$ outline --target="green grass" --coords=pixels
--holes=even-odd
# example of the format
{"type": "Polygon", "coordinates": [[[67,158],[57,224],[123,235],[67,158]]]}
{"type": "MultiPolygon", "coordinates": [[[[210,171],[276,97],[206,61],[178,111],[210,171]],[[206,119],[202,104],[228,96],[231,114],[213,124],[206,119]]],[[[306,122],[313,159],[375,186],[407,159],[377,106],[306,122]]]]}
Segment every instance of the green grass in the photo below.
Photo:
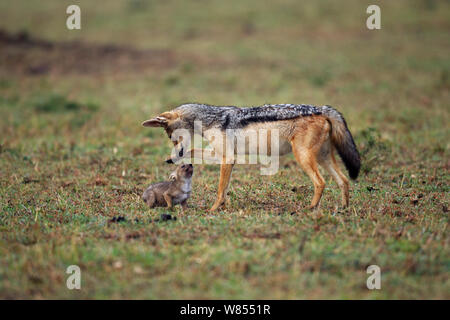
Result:
{"type": "Polygon", "coordinates": [[[0,61],[0,298],[218,298],[273,299],[355,298],[359,299],[450,298],[448,213],[449,207],[449,89],[450,5],[445,1],[378,1],[382,11],[382,30],[370,31],[365,28],[366,7],[374,1],[292,1],[269,2],[251,1],[109,1],[106,7],[89,1],[78,1],[82,11],[82,31],[70,31],[65,28],[65,8],[69,3],[55,1],[0,2],[0,28],[12,33],[26,30],[30,37],[66,44],[46,50],[39,47],[3,46],[0,61]],[[362,174],[351,186],[351,207],[346,211],[335,210],[341,194],[329,175],[320,213],[305,211],[313,192],[311,183],[290,155],[281,159],[279,174],[267,177],[259,175],[259,166],[237,166],[233,174],[227,209],[212,214],[208,212],[215,198],[219,174],[217,165],[196,166],[190,208],[185,214],[175,210],[176,221],[154,221],[165,209],[147,210],[139,198],[146,185],[167,178],[173,167],[162,162],[170,152],[170,143],[162,130],[142,128],[141,121],[189,100],[221,105],[258,105],[266,103],[304,103],[334,106],[344,114],[363,158],[362,174]],[[65,269],[74,263],[82,269],[82,290],[67,290],[65,269]],[[382,290],[366,289],[366,268],[373,263],[381,266],[382,290]],[[111,217],[125,216],[126,222],[110,223],[111,217]],[[143,56],[132,53],[136,48],[143,56]]]}

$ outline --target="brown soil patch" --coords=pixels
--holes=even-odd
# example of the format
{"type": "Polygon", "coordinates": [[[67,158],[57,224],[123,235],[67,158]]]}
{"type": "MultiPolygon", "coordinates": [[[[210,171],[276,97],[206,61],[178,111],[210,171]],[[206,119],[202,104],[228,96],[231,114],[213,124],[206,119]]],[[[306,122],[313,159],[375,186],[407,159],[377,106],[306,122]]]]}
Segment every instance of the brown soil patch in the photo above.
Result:
{"type": "Polygon", "coordinates": [[[101,45],[86,43],[78,41],[64,42],[53,42],[32,37],[26,32],[12,34],[0,29],[0,68],[6,72],[26,75],[67,74],[95,74],[125,72],[140,72],[151,69],[158,70],[169,68],[176,64],[175,54],[171,50],[159,49],[141,50],[127,46],[107,45],[101,45]]]}

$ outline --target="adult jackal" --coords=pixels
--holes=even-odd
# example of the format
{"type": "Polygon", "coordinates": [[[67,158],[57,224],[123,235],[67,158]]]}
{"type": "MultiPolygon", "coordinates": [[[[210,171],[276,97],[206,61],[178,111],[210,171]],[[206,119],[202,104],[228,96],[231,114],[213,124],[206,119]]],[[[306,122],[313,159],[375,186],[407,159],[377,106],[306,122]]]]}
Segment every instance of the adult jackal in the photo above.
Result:
{"type": "MultiPolygon", "coordinates": [[[[176,129],[185,129],[194,134],[195,123],[201,122],[203,127],[202,136],[209,140],[214,149],[216,138],[212,139],[209,133],[213,130],[221,132],[225,138],[227,129],[246,130],[264,130],[270,133],[271,130],[278,130],[280,142],[278,146],[280,155],[293,151],[296,160],[314,183],[314,195],[309,208],[318,208],[325,184],[324,180],[318,169],[318,164],[329,172],[340,188],[342,193],[342,206],[347,207],[349,203],[349,181],[341,171],[334,156],[335,149],[343,161],[352,179],[356,179],[360,169],[360,157],[352,136],[341,113],[329,106],[318,107],[309,105],[282,104],[243,108],[232,106],[216,106],[193,103],[187,103],[179,106],[171,111],[165,112],[154,118],[143,122],[144,127],[163,127],[178,149],[180,158],[186,153],[182,141],[172,139],[172,135],[176,129]]],[[[225,203],[226,192],[234,164],[223,161],[221,165],[219,185],[217,198],[211,209],[213,211],[225,203]]],[[[190,149],[189,153],[195,151],[190,149]]],[[[220,155],[221,150],[217,150],[220,155]]]]}

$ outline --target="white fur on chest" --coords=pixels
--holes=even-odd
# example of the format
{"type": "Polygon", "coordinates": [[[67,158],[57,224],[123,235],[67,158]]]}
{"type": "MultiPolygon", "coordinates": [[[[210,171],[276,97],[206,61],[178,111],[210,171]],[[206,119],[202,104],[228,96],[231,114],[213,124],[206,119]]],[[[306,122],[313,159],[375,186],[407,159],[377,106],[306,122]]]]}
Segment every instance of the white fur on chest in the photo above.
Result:
{"type": "Polygon", "coordinates": [[[190,179],[185,181],[184,182],[180,187],[180,191],[181,190],[185,193],[187,193],[191,191],[192,186],[192,182],[190,179]]]}
{"type": "Polygon", "coordinates": [[[191,192],[192,184],[190,179],[188,180],[187,180],[180,186],[180,190],[183,192],[172,199],[172,200],[174,204],[178,204],[181,203],[189,198],[191,192]]]}

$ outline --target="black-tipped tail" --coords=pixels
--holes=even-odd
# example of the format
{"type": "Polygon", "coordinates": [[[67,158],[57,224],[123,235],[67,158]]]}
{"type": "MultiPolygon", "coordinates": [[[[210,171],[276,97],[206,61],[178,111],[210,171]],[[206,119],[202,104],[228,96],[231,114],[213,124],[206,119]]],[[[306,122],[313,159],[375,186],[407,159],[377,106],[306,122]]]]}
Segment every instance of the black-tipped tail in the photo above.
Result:
{"type": "Polygon", "coordinates": [[[360,170],[361,165],[360,156],[353,139],[352,135],[349,130],[347,126],[346,122],[341,113],[329,106],[322,107],[322,112],[329,120],[331,124],[332,128],[332,132],[331,136],[332,142],[335,147],[345,166],[349,173],[350,178],[355,179],[357,178],[360,170]]]}

